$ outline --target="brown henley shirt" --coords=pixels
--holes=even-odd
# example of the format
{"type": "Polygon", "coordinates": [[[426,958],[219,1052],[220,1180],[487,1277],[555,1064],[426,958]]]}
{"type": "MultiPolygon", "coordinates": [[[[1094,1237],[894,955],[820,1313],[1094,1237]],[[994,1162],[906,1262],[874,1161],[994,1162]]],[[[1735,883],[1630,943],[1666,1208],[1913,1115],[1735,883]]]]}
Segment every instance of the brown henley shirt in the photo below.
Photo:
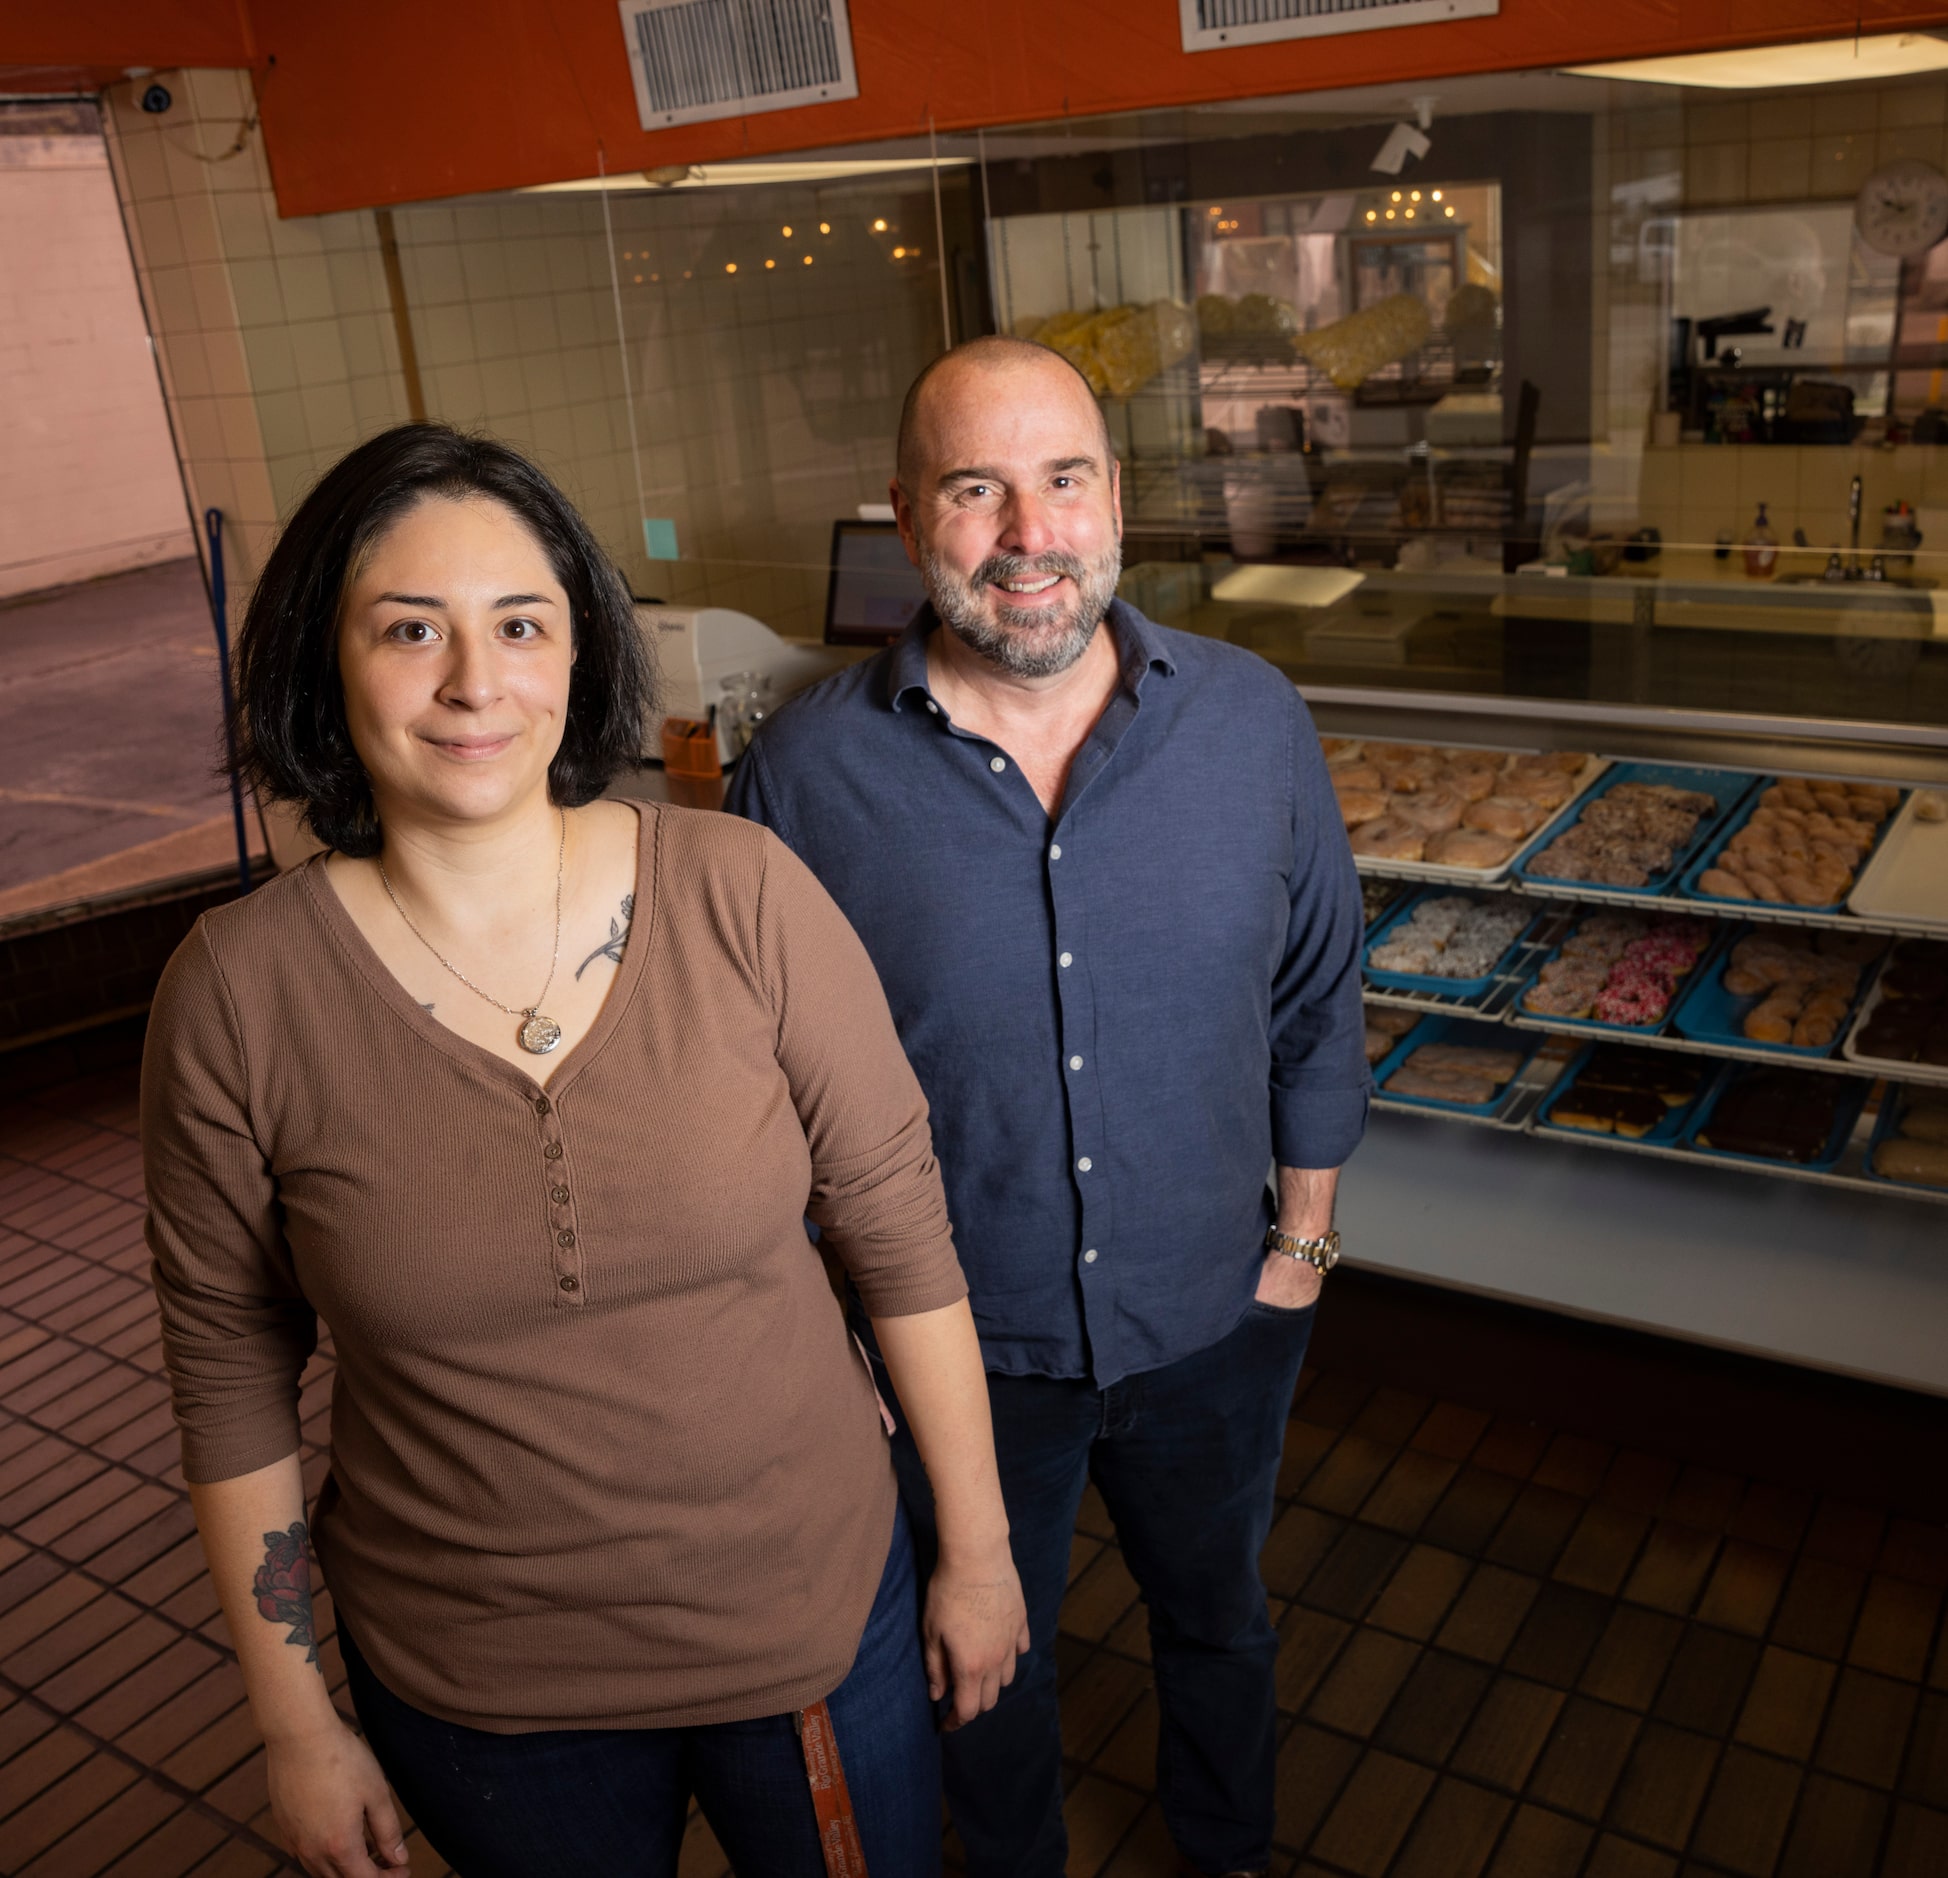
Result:
{"type": "Polygon", "coordinates": [[[519,1070],[439,1026],[380,964],[315,861],[203,919],[169,964],[153,1007],[141,1092],[149,1234],[187,1478],[210,1483],[260,1469],[298,1449],[298,1380],[322,1318],[336,1345],[331,1472],[316,1511],[315,1540],[336,1601],[381,1681],[417,1708],[484,1730],[695,1725],[789,1711],[829,1694],[851,1666],[889,1546],[895,1490],[870,1383],[801,1221],[814,1218],[876,1316],[928,1312],[964,1296],[921,1097],[864,949],[810,872],[772,835],[732,817],[643,805],[633,932],[599,1019],[543,1090],[519,1070]]]}

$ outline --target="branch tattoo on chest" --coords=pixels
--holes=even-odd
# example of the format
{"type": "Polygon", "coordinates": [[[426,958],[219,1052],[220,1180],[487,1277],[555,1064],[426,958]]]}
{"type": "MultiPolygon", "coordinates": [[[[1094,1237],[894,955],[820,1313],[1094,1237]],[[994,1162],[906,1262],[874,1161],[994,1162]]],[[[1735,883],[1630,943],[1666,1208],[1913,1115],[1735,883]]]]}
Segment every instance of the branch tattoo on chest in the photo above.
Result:
{"type": "Polygon", "coordinates": [[[598,959],[607,958],[611,963],[619,965],[628,941],[633,918],[634,892],[622,896],[620,915],[610,917],[608,938],[593,950],[576,969],[574,976],[578,982],[587,969],[598,959]]]}

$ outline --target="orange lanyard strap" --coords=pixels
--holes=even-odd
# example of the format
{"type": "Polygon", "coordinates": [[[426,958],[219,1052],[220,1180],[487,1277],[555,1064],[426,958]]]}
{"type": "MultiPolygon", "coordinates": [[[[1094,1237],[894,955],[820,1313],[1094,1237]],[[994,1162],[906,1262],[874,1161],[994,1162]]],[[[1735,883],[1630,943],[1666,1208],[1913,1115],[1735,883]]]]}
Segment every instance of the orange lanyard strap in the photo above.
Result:
{"type": "Polygon", "coordinates": [[[801,1739],[827,1878],[869,1878],[828,1703],[822,1700],[800,1711],[795,1719],[801,1739]]]}

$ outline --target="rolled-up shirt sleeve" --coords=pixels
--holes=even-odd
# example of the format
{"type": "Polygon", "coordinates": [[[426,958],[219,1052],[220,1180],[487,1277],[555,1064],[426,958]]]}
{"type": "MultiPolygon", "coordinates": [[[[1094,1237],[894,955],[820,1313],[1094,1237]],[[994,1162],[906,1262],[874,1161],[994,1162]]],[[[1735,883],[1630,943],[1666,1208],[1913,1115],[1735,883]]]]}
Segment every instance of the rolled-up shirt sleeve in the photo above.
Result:
{"type": "Polygon", "coordinates": [[[880,983],[865,949],[834,902],[801,861],[777,837],[767,836],[758,920],[759,960],[778,1023],[777,1054],[812,1155],[812,1183],[807,1211],[875,1317],[910,1315],[945,1307],[968,1293],[952,1239],[924,1096],[900,1044],[880,983]]]}
{"type": "Polygon", "coordinates": [[[1303,703],[1294,690],[1289,750],[1293,850],[1289,879],[1290,909],[1284,953],[1274,978],[1270,1018],[1272,1131],[1276,1161],[1284,1167],[1335,1169],[1347,1161],[1363,1136],[1371,1086],[1365,1056],[1360,964],[1364,921],[1358,876],[1316,733],[1303,703]]]}
{"type": "Polygon", "coordinates": [[[151,1013],[142,1067],[141,1131],[148,1210],[146,1228],[186,1480],[204,1484],[249,1473],[297,1451],[299,1378],[317,1339],[316,1316],[298,1286],[281,1226],[275,1182],[251,1123],[249,1067],[227,988],[203,926],[182,944],[163,975],[151,1013]]]}

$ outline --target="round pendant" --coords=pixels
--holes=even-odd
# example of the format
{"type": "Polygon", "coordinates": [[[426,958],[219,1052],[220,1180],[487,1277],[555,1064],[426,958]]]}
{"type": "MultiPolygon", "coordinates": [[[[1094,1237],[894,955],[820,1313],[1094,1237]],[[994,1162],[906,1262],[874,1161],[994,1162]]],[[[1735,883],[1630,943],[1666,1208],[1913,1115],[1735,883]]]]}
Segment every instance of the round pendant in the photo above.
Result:
{"type": "Polygon", "coordinates": [[[527,1052],[538,1055],[550,1053],[560,1043],[563,1033],[561,1027],[552,1019],[537,1012],[529,1014],[521,1026],[518,1035],[519,1044],[527,1052]]]}

